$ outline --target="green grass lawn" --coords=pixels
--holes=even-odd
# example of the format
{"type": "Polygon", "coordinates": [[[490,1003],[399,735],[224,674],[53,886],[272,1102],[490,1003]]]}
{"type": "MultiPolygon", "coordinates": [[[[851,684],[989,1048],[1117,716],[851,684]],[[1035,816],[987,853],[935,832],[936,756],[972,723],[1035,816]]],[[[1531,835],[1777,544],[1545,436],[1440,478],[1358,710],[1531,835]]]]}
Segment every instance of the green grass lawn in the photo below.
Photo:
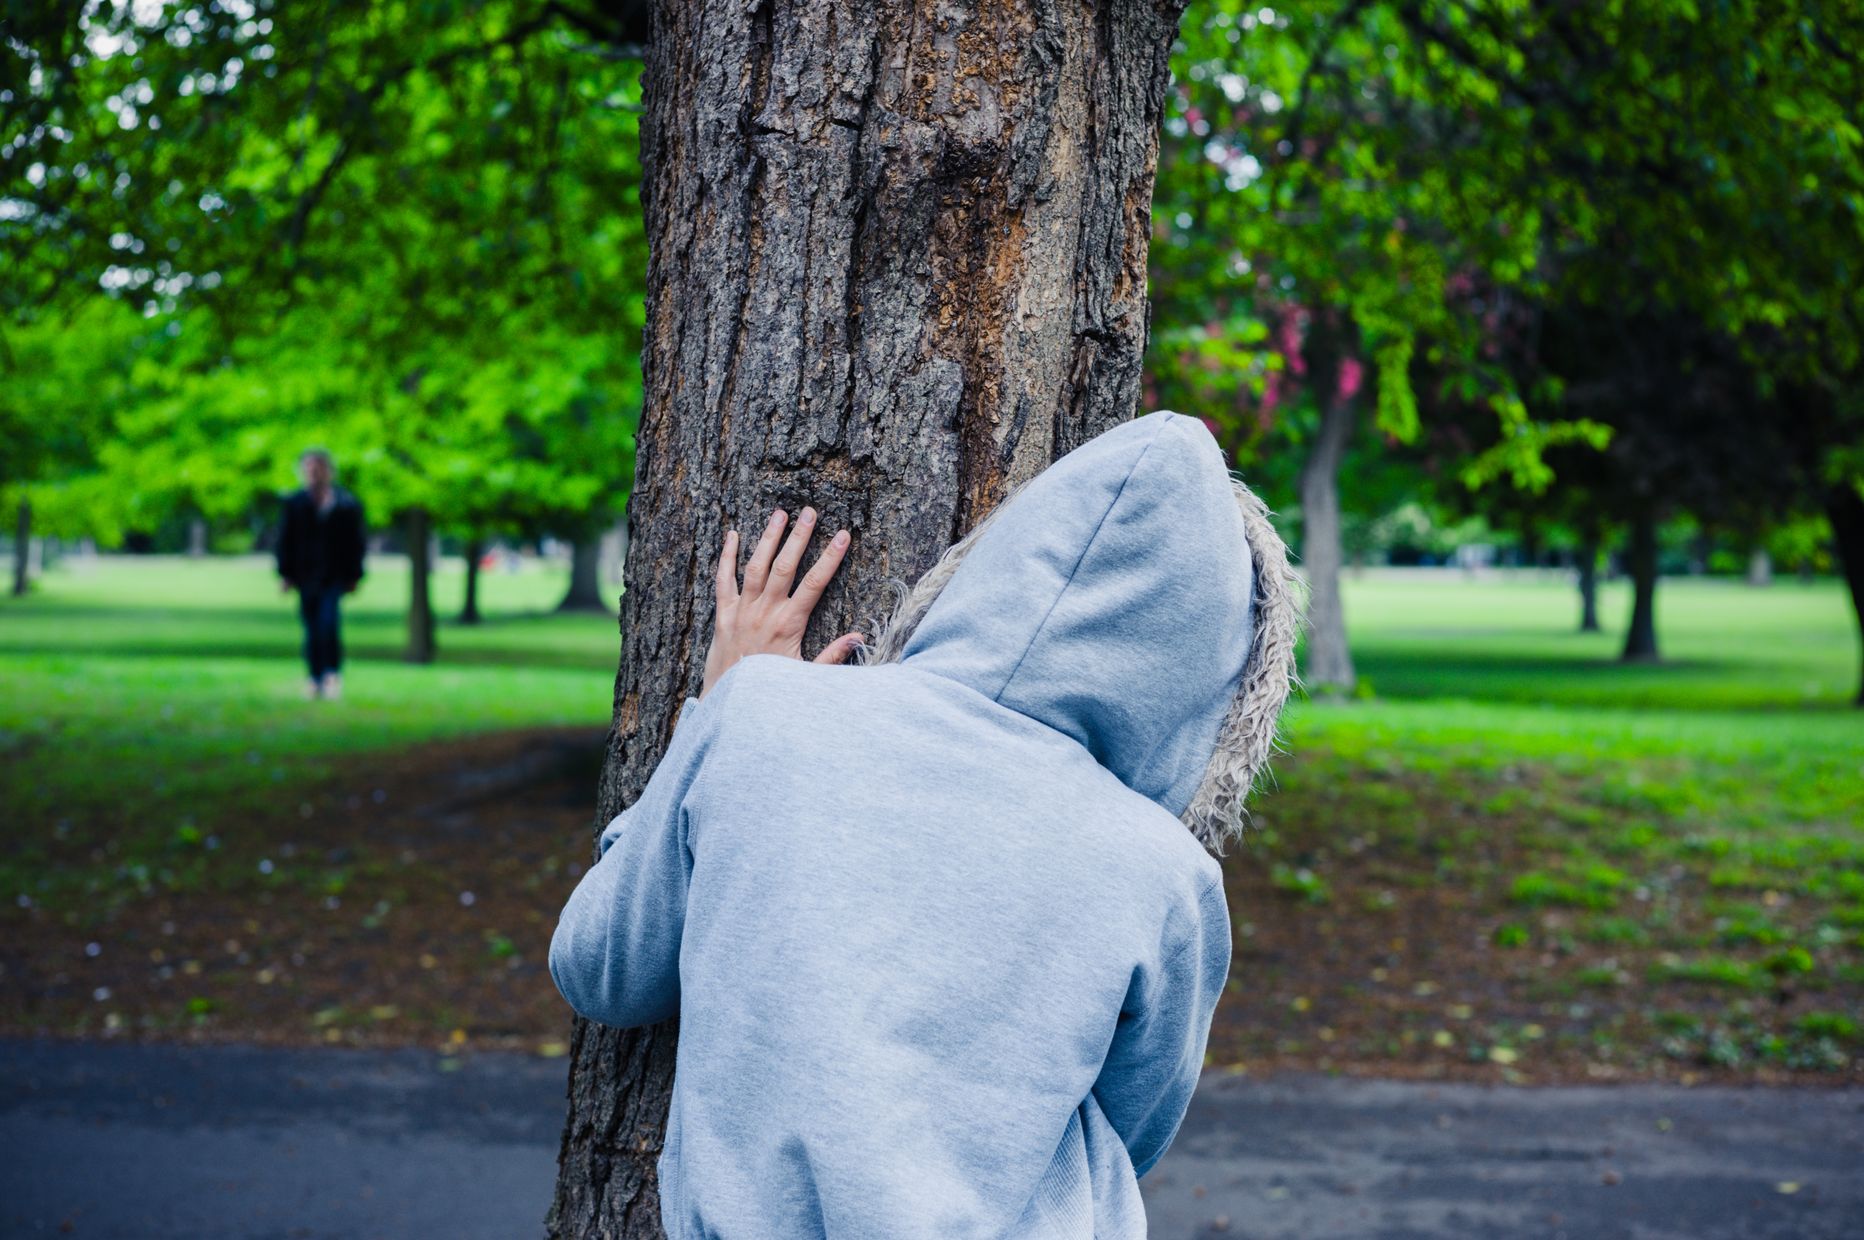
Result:
{"type": "MultiPolygon", "coordinates": [[[[1212,1062],[1520,1072],[1808,1071],[1859,1075],[1864,1041],[1864,714],[1848,705],[1857,683],[1857,636],[1844,592],[1834,582],[1665,580],[1659,595],[1663,663],[1625,667],[1615,660],[1628,600],[1618,584],[1602,592],[1607,634],[1579,635],[1572,588],[1554,581],[1372,572],[1346,581],[1346,602],[1365,699],[1292,707],[1276,786],[1257,802],[1257,831],[1226,860],[1237,939],[1236,967],[1211,1045],[1212,1062]]],[[[465,733],[607,722],[619,642],[613,618],[547,614],[566,582],[542,566],[483,578],[483,626],[442,625],[438,665],[401,664],[405,567],[383,557],[346,613],[347,697],[333,704],[301,701],[295,612],[261,560],[104,559],[55,569],[28,599],[0,601],[0,785],[6,809],[0,895],[75,925],[107,920],[120,902],[255,882],[249,870],[218,872],[201,842],[277,814],[347,757],[465,733]]],[[[454,561],[434,586],[443,616],[456,610],[461,580],[454,561]]],[[[537,917],[547,920],[556,878],[541,884],[537,917]]]]}
{"type": "Polygon", "coordinates": [[[1712,792],[1663,780],[1672,808],[1745,803],[1745,787],[1772,803],[1770,813],[1818,816],[1858,812],[1864,793],[1864,712],[1852,705],[1858,678],[1858,635],[1846,595],[1838,583],[1783,581],[1763,590],[1721,580],[1666,579],[1659,592],[1661,663],[1628,665],[1618,661],[1628,588],[1610,583],[1600,590],[1605,633],[1578,633],[1576,598],[1566,584],[1385,573],[1347,581],[1346,604],[1357,666],[1369,700],[1294,706],[1288,725],[1294,751],[1321,744],[1368,764],[1430,766],[1425,750],[1462,768],[1498,770],[1536,761],[1601,778],[1639,779],[1612,766],[1625,761],[1691,766],[1714,784],[1712,792]]]}
{"type": "Polygon", "coordinates": [[[1579,634],[1577,593],[1567,584],[1550,581],[1512,581],[1427,571],[1371,573],[1345,582],[1345,606],[1359,672],[1379,697],[1464,699],[1554,706],[1707,710],[1848,708],[1857,692],[1859,641],[1848,598],[1836,581],[1782,579],[1764,590],[1721,579],[1665,579],[1658,593],[1658,621],[1663,661],[1631,666],[1617,661],[1630,608],[1629,586],[1621,582],[1602,584],[1599,605],[1604,633],[1579,634]]]}
{"type": "MultiPolygon", "coordinates": [[[[72,561],[43,578],[29,597],[0,604],[0,771],[4,771],[9,860],[0,861],[0,878],[18,882],[50,831],[166,837],[262,810],[281,793],[327,774],[339,756],[478,731],[607,722],[619,641],[616,622],[600,614],[550,615],[566,586],[566,572],[534,563],[517,573],[483,573],[480,626],[441,622],[437,665],[402,664],[406,561],[377,556],[363,588],[345,604],[346,696],[337,702],[305,702],[294,597],[280,595],[267,561],[255,558],[194,561],[166,558],[72,561]]],[[[456,613],[463,569],[457,560],[442,563],[432,594],[443,618],[456,613]]]]}
{"type": "Polygon", "coordinates": [[[1362,1061],[1494,1062],[1510,1073],[1541,1058],[1601,1071],[1858,1069],[1864,1021],[1864,714],[1853,707],[1858,637],[1841,587],[1784,580],[1764,590],[1726,581],[1665,580],[1660,591],[1661,664],[1626,666],[1615,661],[1629,599],[1621,585],[1602,591],[1607,634],[1576,633],[1577,603],[1566,584],[1415,574],[1372,574],[1347,582],[1346,603],[1359,672],[1376,696],[1343,704],[1297,703],[1276,791],[1258,801],[1258,831],[1228,865],[1241,936],[1235,981],[1263,1001],[1241,1008],[1220,1057],[1337,1066],[1362,1061]]]}

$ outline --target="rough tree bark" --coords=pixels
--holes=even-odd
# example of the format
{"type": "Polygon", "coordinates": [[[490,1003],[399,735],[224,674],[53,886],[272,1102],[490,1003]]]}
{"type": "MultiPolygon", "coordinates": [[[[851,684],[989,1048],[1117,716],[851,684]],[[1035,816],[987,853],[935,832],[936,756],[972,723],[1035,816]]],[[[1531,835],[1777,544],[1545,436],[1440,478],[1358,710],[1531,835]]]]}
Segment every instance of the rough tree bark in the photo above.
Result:
{"type": "Polygon", "coordinates": [[[481,620],[478,598],[480,578],[480,562],[485,552],[485,544],[482,539],[474,538],[466,542],[463,550],[465,569],[463,603],[458,622],[464,625],[477,625],[481,620]]]}
{"type": "MultiPolygon", "coordinates": [[[[1854,616],[1858,621],[1860,636],[1864,640],[1864,498],[1855,486],[1847,482],[1832,487],[1827,495],[1826,510],[1835,537],[1841,568],[1852,601],[1854,616]]],[[[1864,708],[1864,673],[1861,673],[1856,705],[1864,708]]]]}
{"type": "Polygon", "coordinates": [[[596,536],[588,536],[572,544],[571,577],[567,592],[557,607],[557,611],[611,611],[611,606],[604,597],[600,582],[600,542],[596,536]]]}
{"type": "Polygon", "coordinates": [[[408,643],[404,656],[406,662],[421,664],[432,663],[436,656],[435,620],[431,600],[430,582],[433,554],[430,514],[423,508],[416,507],[408,511],[406,518],[407,553],[410,561],[410,598],[408,614],[408,643]]]}
{"type": "Polygon", "coordinates": [[[12,592],[16,597],[28,594],[30,583],[31,505],[23,496],[18,502],[14,548],[14,568],[12,592]]]}
{"type": "MultiPolygon", "coordinates": [[[[1095,9],[1016,0],[990,5],[773,1],[757,5],[671,1],[655,5],[642,128],[645,207],[650,248],[642,421],[621,627],[626,641],[596,819],[603,824],[639,793],[666,743],[677,706],[700,683],[715,553],[726,527],[753,530],[772,507],[817,506],[823,528],[855,532],[846,568],[819,608],[806,648],[883,610],[885,577],[914,578],[1016,482],[1137,410],[1146,327],[1145,276],[1158,127],[1180,3],[1114,0],[1095,9]]],[[[660,1236],[655,1169],[670,1092],[677,1022],[627,1033],[578,1021],[573,1032],[570,1102],[549,1229],[555,1236],[660,1236]]]]}
{"type": "Polygon", "coordinates": [[[1654,503],[1644,499],[1639,505],[1631,520],[1628,568],[1633,584],[1633,607],[1622,656],[1622,661],[1655,661],[1660,657],[1655,623],[1655,599],[1658,581],[1657,516],[1654,503]]]}
{"type": "Polygon", "coordinates": [[[1601,628],[1597,604],[1598,566],[1600,550],[1600,532],[1596,525],[1588,524],[1583,530],[1578,554],[1578,586],[1581,603],[1580,633],[1599,632],[1601,628]]]}

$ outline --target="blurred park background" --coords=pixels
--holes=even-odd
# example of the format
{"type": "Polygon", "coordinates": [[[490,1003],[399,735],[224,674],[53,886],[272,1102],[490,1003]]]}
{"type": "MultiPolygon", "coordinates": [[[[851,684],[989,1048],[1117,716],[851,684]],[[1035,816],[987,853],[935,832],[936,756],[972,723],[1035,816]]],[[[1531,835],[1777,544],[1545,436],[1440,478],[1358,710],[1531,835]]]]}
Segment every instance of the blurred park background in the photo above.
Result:
{"type": "MultiPolygon", "coordinates": [[[[1300,555],[1315,595],[1301,699],[1249,842],[1226,859],[1237,941],[1211,1062],[1517,1081],[1712,1077],[1854,1081],[1864,1074],[1864,748],[1858,608],[1864,585],[1863,17],[1844,4],[1305,2],[1260,7],[1220,0],[1187,10],[1165,107],[1152,226],[1147,403],[1207,417],[1300,555]]],[[[621,647],[614,615],[641,394],[640,61],[618,7],[440,0],[416,6],[221,3],[9,6],[0,110],[5,321],[0,331],[0,481],[16,587],[0,606],[0,1028],[71,1035],[564,1050],[568,1019],[543,967],[554,914],[588,857],[595,781],[621,647]],[[325,446],[370,519],[369,577],[347,604],[348,688],[341,702],[302,701],[297,620],[267,557],[299,451],[325,446]]]]}

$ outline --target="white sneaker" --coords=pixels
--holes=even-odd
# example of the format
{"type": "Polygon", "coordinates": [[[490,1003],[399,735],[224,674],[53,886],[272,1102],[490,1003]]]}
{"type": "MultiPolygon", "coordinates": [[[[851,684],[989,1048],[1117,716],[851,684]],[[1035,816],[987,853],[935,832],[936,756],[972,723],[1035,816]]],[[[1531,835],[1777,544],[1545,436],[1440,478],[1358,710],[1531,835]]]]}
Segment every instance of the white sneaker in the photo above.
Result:
{"type": "Polygon", "coordinates": [[[307,679],[303,686],[302,693],[305,700],[315,700],[321,696],[320,681],[313,679],[307,679]]]}
{"type": "Polygon", "coordinates": [[[340,675],[336,673],[328,673],[322,681],[322,696],[328,700],[334,700],[341,697],[342,688],[340,675]]]}

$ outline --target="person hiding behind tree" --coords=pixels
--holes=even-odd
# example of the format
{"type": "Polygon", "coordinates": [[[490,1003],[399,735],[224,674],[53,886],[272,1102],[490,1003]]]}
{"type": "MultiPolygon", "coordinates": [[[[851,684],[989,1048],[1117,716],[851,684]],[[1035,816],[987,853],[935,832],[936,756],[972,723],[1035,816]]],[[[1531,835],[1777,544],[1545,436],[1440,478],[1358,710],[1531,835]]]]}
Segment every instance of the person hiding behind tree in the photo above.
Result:
{"type": "Polygon", "coordinates": [[[282,591],[297,590],[304,633],[304,654],[308,667],[305,697],[333,699],[340,696],[342,654],[339,607],[341,597],[355,589],[364,575],[365,524],[362,508],[354,496],[336,485],[334,464],[328,451],[313,448],[303,453],[298,462],[303,487],[284,498],[276,556],[282,591]]]}
{"type": "Polygon", "coordinates": [[[808,508],[779,552],[786,515],[773,513],[738,583],[738,539],[728,533],[718,568],[716,624],[699,697],[685,702],[669,747],[639,799],[601,832],[600,858],[571,894],[550,945],[550,970],[565,999],[588,1019],[626,1028],[680,1017],[668,1126],[658,1162],[660,1214],[669,1237],[1141,1237],[1146,1226],[1138,1183],[1175,1137],[1201,1070],[1212,1016],[1229,972],[1231,933],[1218,850],[1243,830],[1245,798],[1269,756],[1291,680],[1298,608],[1285,550],[1260,502],[1232,476],[1203,422],[1163,411],[1120,425],[1066,456],[1012,495],[906,593],[861,665],[840,666],[862,637],[843,634],[811,665],[800,661],[803,627],[848,546],[844,530],[798,583],[795,577],[815,520],[808,508]]]}

